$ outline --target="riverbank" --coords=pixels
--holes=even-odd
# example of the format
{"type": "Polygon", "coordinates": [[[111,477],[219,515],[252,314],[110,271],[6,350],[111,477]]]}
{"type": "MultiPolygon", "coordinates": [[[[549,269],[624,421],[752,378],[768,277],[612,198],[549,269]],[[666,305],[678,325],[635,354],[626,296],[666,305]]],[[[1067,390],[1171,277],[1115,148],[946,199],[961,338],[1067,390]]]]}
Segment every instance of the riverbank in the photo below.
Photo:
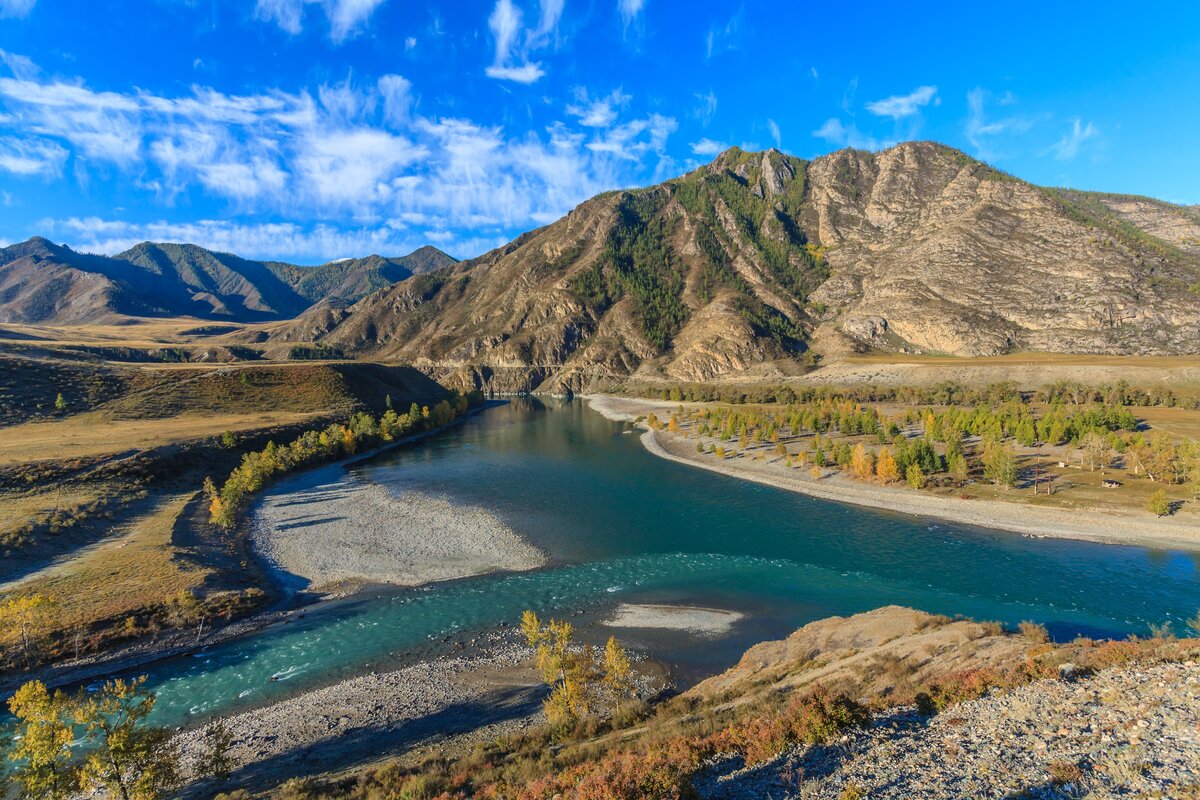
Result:
{"type": "MultiPolygon", "coordinates": [[[[1051,508],[989,500],[966,500],[856,481],[838,473],[814,479],[807,470],[787,469],[777,456],[761,460],[745,458],[718,460],[710,454],[696,454],[694,442],[672,434],[645,430],[640,438],[645,448],[654,455],[694,467],[828,500],[920,517],[931,517],[950,522],[1003,530],[1038,537],[1066,538],[1093,542],[1200,551],[1200,535],[1193,525],[1169,517],[1157,518],[1145,512],[1114,513],[1051,508]]],[[[680,404],[596,394],[585,397],[590,407],[607,418],[619,421],[631,421],[654,412],[663,416],[680,404]]]]}
{"type": "MultiPolygon", "coordinates": [[[[230,780],[222,787],[202,780],[188,788],[189,797],[207,797],[223,787],[263,789],[296,775],[308,775],[375,762],[419,746],[444,748],[452,739],[456,747],[467,747],[527,728],[538,721],[545,691],[528,651],[513,641],[513,634],[496,632],[481,636],[470,655],[441,657],[388,671],[365,674],[221,720],[232,735],[230,780]]],[[[182,731],[176,738],[188,772],[205,749],[203,727],[182,731]]]]}

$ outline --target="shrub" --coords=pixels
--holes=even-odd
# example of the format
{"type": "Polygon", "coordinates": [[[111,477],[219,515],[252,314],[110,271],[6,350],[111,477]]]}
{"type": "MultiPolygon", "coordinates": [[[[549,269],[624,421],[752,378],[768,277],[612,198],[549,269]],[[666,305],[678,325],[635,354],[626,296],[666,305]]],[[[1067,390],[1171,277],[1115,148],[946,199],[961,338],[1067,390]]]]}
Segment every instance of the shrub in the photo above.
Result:
{"type": "Polygon", "coordinates": [[[1061,786],[1079,783],[1084,777],[1083,771],[1078,764],[1066,761],[1056,761],[1049,764],[1047,768],[1050,775],[1050,782],[1056,786],[1061,786]]]}
{"type": "Polygon", "coordinates": [[[1044,644],[1050,641],[1050,637],[1046,628],[1042,625],[1029,621],[1022,621],[1018,627],[1020,634],[1030,641],[1036,644],[1044,644]]]}

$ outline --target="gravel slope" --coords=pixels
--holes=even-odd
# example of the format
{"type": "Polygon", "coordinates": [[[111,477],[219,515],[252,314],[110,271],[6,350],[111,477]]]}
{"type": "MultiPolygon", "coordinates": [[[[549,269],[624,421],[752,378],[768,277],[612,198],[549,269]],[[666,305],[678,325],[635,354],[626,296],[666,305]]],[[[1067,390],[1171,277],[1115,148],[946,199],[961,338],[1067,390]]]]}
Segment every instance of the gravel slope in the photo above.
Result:
{"type": "Polygon", "coordinates": [[[1115,668],[1076,682],[1049,680],[956,706],[928,720],[910,710],[877,721],[871,728],[828,747],[799,747],[764,765],[742,771],[733,759],[714,764],[695,783],[703,800],[739,800],[743,798],[842,798],[848,787],[856,787],[873,800],[988,798],[1149,797],[1194,798],[1200,795],[1200,666],[1188,662],[1141,668],[1115,668]]]}

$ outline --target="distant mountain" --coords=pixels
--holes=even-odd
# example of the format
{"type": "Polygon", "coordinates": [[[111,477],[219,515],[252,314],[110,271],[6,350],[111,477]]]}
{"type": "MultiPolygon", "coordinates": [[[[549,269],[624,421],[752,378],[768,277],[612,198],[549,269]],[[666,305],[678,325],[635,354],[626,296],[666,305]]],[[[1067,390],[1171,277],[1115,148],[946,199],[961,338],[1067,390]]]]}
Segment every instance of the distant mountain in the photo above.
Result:
{"type": "Polygon", "coordinates": [[[119,315],[186,316],[244,322],[287,319],[296,316],[320,301],[333,306],[349,305],[390,283],[457,262],[436,248],[424,247],[402,258],[369,257],[343,260],[315,267],[249,260],[187,244],[143,243],[113,257],[81,254],[37,236],[30,240],[0,250],[0,322],[75,324],[94,322],[119,315]]]}
{"type": "Polygon", "coordinates": [[[313,339],[353,352],[406,360],[445,381],[502,390],[576,390],[641,371],[688,382],[748,371],[794,370],[810,350],[827,354],[867,349],[977,356],[1027,350],[1073,353],[1200,353],[1200,218],[1195,209],[1143,198],[1041,188],[1006,175],[950,147],[917,141],[874,153],[846,149],[808,162],[773,150],[753,154],[733,148],[699,170],[650,188],[606,193],[585,202],[562,219],[471,261],[409,279],[368,296],[349,309],[315,309],[278,330],[280,340],[313,339]]]}

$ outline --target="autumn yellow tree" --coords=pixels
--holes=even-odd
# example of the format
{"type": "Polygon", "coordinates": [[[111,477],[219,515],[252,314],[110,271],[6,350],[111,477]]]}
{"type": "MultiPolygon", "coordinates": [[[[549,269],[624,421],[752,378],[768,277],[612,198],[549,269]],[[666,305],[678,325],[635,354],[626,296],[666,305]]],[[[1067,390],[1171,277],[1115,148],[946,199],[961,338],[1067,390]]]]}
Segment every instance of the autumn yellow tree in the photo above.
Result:
{"type": "Polygon", "coordinates": [[[879,479],[886,483],[894,482],[900,479],[898,464],[887,447],[882,447],[878,453],[876,463],[876,474],[879,479]]]}
{"type": "Polygon", "coordinates": [[[866,450],[865,446],[860,443],[854,447],[851,457],[851,466],[852,474],[857,478],[861,480],[866,480],[873,476],[875,465],[874,455],[866,450]]]}
{"type": "Polygon", "coordinates": [[[573,628],[569,622],[551,620],[544,625],[533,610],[527,610],[522,616],[521,629],[528,645],[535,650],[537,664],[544,681],[551,689],[551,694],[544,704],[544,709],[551,726],[558,728],[569,727],[588,713],[587,686],[591,670],[578,653],[572,650],[573,628]]]}
{"type": "Polygon", "coordinates": [[[59,690],[51,694],[45,685],[39,681],[31,681],[20,687],[8,702],[9,709],[16,719],[14,743],[7,756],[14,764],[13,776],[24,797],[51,800],[63,800],[74,795],[79,787],[79,769],[72,761],[71,744],[76,739],[71,700],[59,690]]]}
{"type": "Polygon", "coordinates": [[[633,697],[635,693],[631,662],[627,652],[614,636],[610,636],[606,644],[604,656],[603,684],[610,703],[612,713],[616,715],[620,713],[621,705],[624,701],[633,697]]]}
{"type": "Polygon", "coordinates": [[[33,594],[13,597],[0,603],[0,645],[4,645],[0,652],[12,652],[11,647],[19,650],[27,667],[32,664],[42,643],[43,638],[49,631],[53,623],[57,605],[52,598],[39,594],[33,594]]]}
{"type": "Polygon", "coordinates": [[[130,681],[118,680],[109,681],[94,695],[81,697],[74,707],[74,721],[82,727],[90,746],[80,771],[80,785],[85,791],[106,790],[109,796],[123,800],[159,800],[173,796],[182,782],[179,767],[179,756],[169,730],[146,725],[146,721],[155,704],[155,696],[144,688],[145,676],[130,681]]]}

